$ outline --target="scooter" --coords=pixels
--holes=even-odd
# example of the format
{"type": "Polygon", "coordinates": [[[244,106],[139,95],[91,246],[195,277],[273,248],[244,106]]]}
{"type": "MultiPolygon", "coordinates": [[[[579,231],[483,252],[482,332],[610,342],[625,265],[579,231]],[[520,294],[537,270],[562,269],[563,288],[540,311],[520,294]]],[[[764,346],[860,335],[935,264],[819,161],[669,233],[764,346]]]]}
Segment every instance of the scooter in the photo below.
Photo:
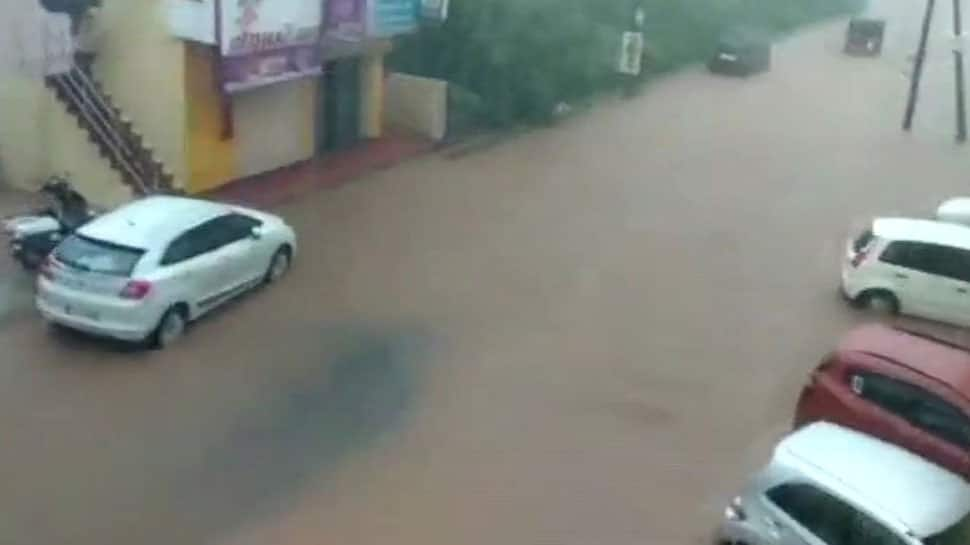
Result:
{"type": "Polygon", "coordinates": [[[75,190],[67,178],[63,176],[53,176],[46,181],[39,191],[48,202],[48,206],[25,215],[10,217],[0,224],[4,233],[8,235],[11,255],[27,270],[36,270],[61,241],[97,215],[82,195],[75,190]]]}

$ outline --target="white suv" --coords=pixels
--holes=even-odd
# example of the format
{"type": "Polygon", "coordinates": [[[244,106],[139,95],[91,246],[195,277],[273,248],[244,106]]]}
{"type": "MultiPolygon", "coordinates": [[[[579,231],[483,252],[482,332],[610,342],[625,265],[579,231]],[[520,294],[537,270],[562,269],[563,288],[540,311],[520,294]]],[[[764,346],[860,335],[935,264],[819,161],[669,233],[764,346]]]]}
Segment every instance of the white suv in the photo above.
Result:
{"type": "Polygon", "coordinates": [[[86,224],[57,247],[43,267],[38,282],[36,305],[42,315],[51,322],[93,334],[127,341],[146,342],[163,347],[179,338],[188,323],[237,295],[261,283],[276,280],[286,272],[297,249],[294,231],[280,218],[262,212],[207,201],[167,196],[155,196],[133,202],[86,224]]]}
{"type": "Polygon", "coordinates": [[[970,227],[959,224],[917,219],[881,218],[873,221],[871,227],[849,241],[842,269],[842,291],[852,302],[882,311],[897,312],[970,327],[970,227]]]}

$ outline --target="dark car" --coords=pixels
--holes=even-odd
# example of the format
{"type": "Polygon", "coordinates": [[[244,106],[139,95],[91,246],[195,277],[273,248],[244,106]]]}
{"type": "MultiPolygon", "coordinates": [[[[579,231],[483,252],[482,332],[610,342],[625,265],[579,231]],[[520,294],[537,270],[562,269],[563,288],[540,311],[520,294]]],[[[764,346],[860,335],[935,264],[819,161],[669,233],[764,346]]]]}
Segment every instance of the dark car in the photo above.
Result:
{"type": "Polygon", "coordinates": [[[725,35],[720,39],[714,53],[707,66],[711,72],[716,73],[735,76],[748,76],[769,70],[771,66],[772,47],[769,39],[761,34],[749,32],[733,32],[725,35]]]}
{"type": "Polygon", "coordinates": [[[885,28],[885,21],[880,19],[854,18],[849,22],[844,50],[845,54],[861,56],[877,56],[881,53],[885,28]]]}
{"type": "Polygon", "coordinates": [[[918,334],[880,325],[868,325],[856,329],[848,334],[837,349],[813,372],[798,401],[795,420],[796,428],[818,421],[827,421],[858,430],[903,447],[963,476],[970,481],[970,353],[960,347],[918,334]]]}

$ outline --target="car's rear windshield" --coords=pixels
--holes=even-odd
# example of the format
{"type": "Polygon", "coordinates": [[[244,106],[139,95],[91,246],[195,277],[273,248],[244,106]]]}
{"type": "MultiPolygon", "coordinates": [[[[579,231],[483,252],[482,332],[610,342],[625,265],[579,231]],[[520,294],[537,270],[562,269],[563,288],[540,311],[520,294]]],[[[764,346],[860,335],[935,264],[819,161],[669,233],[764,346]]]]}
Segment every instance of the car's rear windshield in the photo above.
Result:
{"type": "Polygon", "coordinates": [[[60,262],[68,266],[79,270],[114,276],[128,277],[145,252],[140,249],[124,246],[85,237],[76,234],[69,237],[59,245],[55,251],[54,257],[60,262]]]}
{"type": "Polygon", "coordinates": [[[927,538],[924,542],[928,545],[965,545],[970,544],[970,512],[962,520],[938,535],[927,538]]]}
{"type": "Polygon", "coordinates": [[[853,244],[853,248],[855,252],[859,252],[865,249],[874,240],[874,235],[871,229],[867,229],[856,238],[853,244]]]}

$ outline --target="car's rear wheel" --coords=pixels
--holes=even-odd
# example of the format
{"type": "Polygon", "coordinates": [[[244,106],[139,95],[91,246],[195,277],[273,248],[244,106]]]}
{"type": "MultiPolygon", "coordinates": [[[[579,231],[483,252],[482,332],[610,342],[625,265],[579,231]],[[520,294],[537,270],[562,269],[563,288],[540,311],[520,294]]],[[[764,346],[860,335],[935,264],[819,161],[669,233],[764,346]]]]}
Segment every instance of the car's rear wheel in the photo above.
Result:
{"type": "Polygon", "coordinates": [[[184,335],[187,323],[187,318],[185,310],[178,305],[169,309],[162,317],[151,339],[151,344],[154,348],[163,349],[168,347],[174,344],[184,335]]]}
{"type": "Polygon", "coordinates": [[[271,260],[264,277],[264,283],[270,284],[280,279],[288,272],[291,262],[292,252],[288,246],[281,246],[274,254],[271,260]]]}
{"type": "Polygon", "coordinates": [[[900,307],[898,299],[893,293],[886,290],[871,290],[862,293],[858,298],[858,302],[860,306],[875,313],[882,315],[895,315],[899,313],[900,307]]]}

